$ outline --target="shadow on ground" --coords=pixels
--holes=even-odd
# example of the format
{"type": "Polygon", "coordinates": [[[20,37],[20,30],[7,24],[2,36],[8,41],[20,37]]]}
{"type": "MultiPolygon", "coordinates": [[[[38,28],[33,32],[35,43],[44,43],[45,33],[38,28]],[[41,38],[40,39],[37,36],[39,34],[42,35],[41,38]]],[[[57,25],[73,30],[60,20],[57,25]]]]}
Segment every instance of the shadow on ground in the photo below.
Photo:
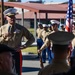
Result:
{"type": "Polygon", "coordinates": [[[23,67],[22,70],[22,72],[28,72],[39,71],[40,69],[40,68],[28,67],[23,67]]]}
{"type": "MultiPolygon", "coordinates": [[[[39,61],[40,58],[37,58],[37,54],[24,54],[26,55],[22,55],[23,59],[23,60],[28,61],[26,60],[31,61],[39,61]]],[[[29,72],[28,73],[32,72],[36,72],[40,70],[40,66],[39,68],[35,66],[34,68],[34,64],[32,65],[33,67],[28,66],[30,65],[29,63],[27,68],[27,64],[26,67],[22,67],[22,72],[27,72],[25,73],[29,72]]],[[[48,60],[48,59],[49,58],[45,59],[48,60]]],[[[37,63],[36,62],[36,64],[37,64],[37,63]]],[[[46,64],[47,64],[47,63],[46,62],[46,64]]]]}
{"type": "MultiPolygon", "coordinates": [[[[23,60],[27,61],[25,60],[35,61],[39,61],[39,58],[37,58],[37,53],[36,55],[34,54],[27,54],[29,55],[25,55],[21,56],[23,57],[23,60]]],[[[32,72],[39,71],[41,69],[37,67],[22,67],[22,72],[32,72]]]]}
{"type": "Polygon", "coordinates": [[[27,55],[23,55],[23,60],[38,60],[40,59],[36,57],[38,56],[33,54],[29,54],[27,55]]]}

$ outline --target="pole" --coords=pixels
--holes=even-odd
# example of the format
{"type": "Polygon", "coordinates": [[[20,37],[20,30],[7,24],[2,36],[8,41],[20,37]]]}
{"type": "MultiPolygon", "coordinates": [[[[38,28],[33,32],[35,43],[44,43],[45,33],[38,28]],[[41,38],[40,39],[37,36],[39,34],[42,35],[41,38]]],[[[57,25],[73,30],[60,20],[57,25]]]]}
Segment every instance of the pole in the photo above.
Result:
{"type": "Polygon", "coordinates": [[[4,17],[3,13],[4,9],[4,0],[1,0],[1,25],[5,24],[4,23],[4,17]]]}
{"type": "MultiPolygon", "coordinates": [[[[24,9],[22,9],[22,26],[24,26],[24,9]]],[[[24,42],[24,36],[22,41],[24,42]]]]}
{"type": "Polygon", "coordinates": [[[40,21],[40,12],[39,14],[39,23],[40,21]]]}
{"type": "Polygon", "coordinates": [[[36,36],[36,25],[37,19],[36,21],[37,15],[35,11],[34,15],[35,19],[34,17],[34,31],[35,43],[37,41],[36,36]]]}
{"type": "Polygon", "coordinates": [[[22,9],[22,24],[24,27],[24,9],[22,9]]]}

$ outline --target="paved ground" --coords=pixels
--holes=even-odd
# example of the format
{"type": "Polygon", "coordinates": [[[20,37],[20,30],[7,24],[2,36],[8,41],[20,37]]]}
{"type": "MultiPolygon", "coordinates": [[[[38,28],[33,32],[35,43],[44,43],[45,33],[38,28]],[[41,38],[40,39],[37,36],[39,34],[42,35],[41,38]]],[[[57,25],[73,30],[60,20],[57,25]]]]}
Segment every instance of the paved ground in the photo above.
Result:
{"type": "MultiPolygon", "coordinates": [[[[34,54],[23,54],[23,64],[22,71],[22,75],[37,75],[39,70],[40,70],[40,66],[39,63],[40,65],[39,59],[35,58],[38,56],[34,54]]],[[[45,67],[48,63],[48,60],[44,65],[45,67]]]]}

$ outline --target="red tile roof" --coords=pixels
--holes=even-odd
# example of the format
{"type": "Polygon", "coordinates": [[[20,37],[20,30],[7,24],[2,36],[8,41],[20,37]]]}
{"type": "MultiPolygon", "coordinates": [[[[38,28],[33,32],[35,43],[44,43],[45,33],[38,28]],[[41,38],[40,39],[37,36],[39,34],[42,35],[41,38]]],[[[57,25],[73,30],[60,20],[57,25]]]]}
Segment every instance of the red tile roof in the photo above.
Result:
{"type": "MultiPolygon", "coordinates": [[[[59,18],[64,19],[66,16],[66,14],[62,14],[52,13],[48,13],[48,19],[55,19],[59,18]]],[[[25,12],[24,15],[24,19],[34,19],[34,12],[25,12]]],[[[39,13],[41,14],[37,13],[37,19],[41,18],[39,19],[45,19],[46,17],[45,18],[45,13],[39,13]],[[40,17],[39,18],[39,16],[40,16],[40,17]]],[[[19,14],[15,16],[17,17],[15,18],[19,19],[23,16],[20,14],[19,14]]]]}
{"type": "MultiPolygon", "coordinates": [[[[34,13],[33,12],[37,12],[37,18],[39,18],[39,14],[40,12],[40,17],[41,19],[45,18],[45,13],[48,13],[48,17],[49,19],[54,18],[64,18],[66,15],[68,4],[47,4],[33,3],[28,3],[14,2],[4,2],[4,5],[7,6],[17,7],[25,9],[32,11],[30,12],[25,12],[24,18],[31,19],[35,18],[34,17],[34,13]]],[[[17,18],[21,18],[21,15],[17,15],[17,18]]],[[[75,8],[75,4],[73,4],[74,9],[75,8]]],[[[75,14],[75,9],[74,12],[75,14]]],[[[0,3],[1,5],[1,1],[0,3]]]]}
{"type": "MultiPolygon", "coordinates": [[[[42,13],[47,13],[48,12],[48,13],[66,13],[67,10],[67,5],[64,4],[64,5],[61,6],[61,5],[58,4],[48,4],[48,5],[45,5],[45,4],[40,4],[40,3],[20,3],[20,2],[4,2],[4,4],[5,6],[19,7],[19,8],[27,9],[34,12],[42,12],[42,13]],[[64,5],[65,5],[65,6],[64,5]],[[65,6],[66,6],[66,7],[65,6]]],[[[0,3],[1,4],[1,2],[0,3]]],[[[75,6],[75,5],[74,5],[75,6]]]]}

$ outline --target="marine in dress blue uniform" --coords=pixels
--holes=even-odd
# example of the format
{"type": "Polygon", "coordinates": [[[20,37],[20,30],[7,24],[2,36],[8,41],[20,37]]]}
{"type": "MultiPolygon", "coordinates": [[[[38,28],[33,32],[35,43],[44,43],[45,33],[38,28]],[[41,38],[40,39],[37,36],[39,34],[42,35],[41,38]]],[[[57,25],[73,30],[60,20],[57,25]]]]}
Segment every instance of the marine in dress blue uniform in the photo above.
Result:
{"type": "MultiPolygon", "coordinates": [[[[52,44],[50,40],[43,35],[47,35],[46,34],[42,35],[45,37],[44,43],[43,44],[39,50],[38,51],[39,53],[43,51],[43,50],[47,48],[48,55],[49,57],[48,58],[50,64],[53,57],[53,55],[52,51],[50,51],[52,47],[52,44]],[[48,49],[49,49],[49,50],[48,51],[48,49]],[[52,54],[52,55],[51,56],[51,54],[52,54]]],[[[57,31],[58,31],[59,21],[55,20],[51,20],[51,24],[53,29],[53,31],[48,31],[49,34],[48,35],[53,33],[57,31]]],[[[43,57],[44,55],[44,60],[43,58],[44,62],[46,60],[46,56],[45,58],[46,54],[45,51],[43,57]]]]}
{"type": "MultiPolygon", "coordinates": [[[[36,33],[37,31],[37,50],[40,49],[43,43],[43,41],[41,37],[41,34],[43,30],[42,22],[41,24],[39,21],[38,26],[36,33]]],[[[40,56],[39,52],[38,54],[38,57],[37,58],[41,57],[40,56]]]]}

